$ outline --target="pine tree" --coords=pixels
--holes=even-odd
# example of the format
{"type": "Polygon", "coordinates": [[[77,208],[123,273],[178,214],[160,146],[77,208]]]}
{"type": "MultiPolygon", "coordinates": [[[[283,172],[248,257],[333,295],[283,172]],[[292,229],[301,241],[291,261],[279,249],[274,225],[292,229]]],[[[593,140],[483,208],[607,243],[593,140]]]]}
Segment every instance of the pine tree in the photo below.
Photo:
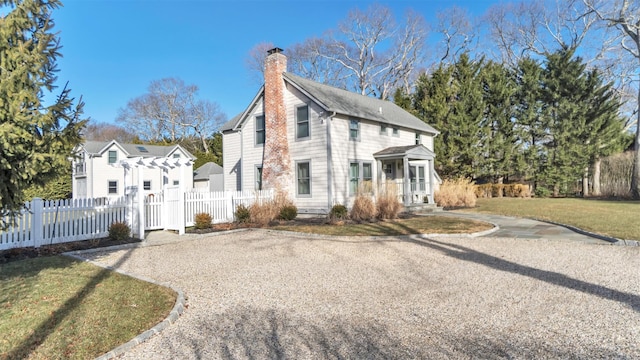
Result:
{"type": "Polygon", "coordinates": [[[500,183],[510,175],[515,175],[521,173],[522,163],[520,135],[514,120],[514,104],[516,88],[514,79],[510,71],[500,64],[492,62],[487,62],[482,70],[483,93],[485,105],[485,113],[481,128],[486,131],[482,140],[482,151],[485,156],[482,162],[481,176],[500,183]]]}
{"type": "Polygon", "coordinates": [[[519,63],[514,75],[516,88],[514,104],[515,104],[514,114],[522,148],[522,156],[524,164],[522,170],[524,177],[533,180],[535,190],[540,179],[540,164],[545,160],[545,145],[549,139],[547,119],[543,115],[543,104],[541,97],[542,66],[537,62],[530,58],[523,58],[519,63]]]}
{"type": "Polygon", "coordinates": [[[541,91],[541,98],[544,104],[544,115],[548,118],[551,140],[548,144],[546,161],[542,165],[541,173],[548,184],[553,186],[553,194],[557,197],[561,191],[570,191],[568,184],[581,178],[585,171],[595,158],[602,155],[606,146],[621,142],[623,137],[621,123],[617,116],[620,104],[609,85],[603,85],[597,71],[586,72],[586,64],[578,57],[574,57],[574,49],[563,49],[547,56],[545,66],[541,91]]]}
{"type": "Polygon", "coordinates": [[[81,141],[80,133],[86,122],[80,119],[82,112],[82,100],[74,106],[74,99],[70,97],[70,90],[65,86],[51,105],[47,106],[43,104],[44,93],[53,91],[55,87],[56,58],[61,54],[59,40],[52,30],[54,24],[51,15],[52,11],[62,5],[56,0],[3,0],[2,5],[11,11],[0,19],[0,110],[0,215],[15,217],[21,208],[25,189],[32,185],[42,186],[71,165],[67,158],[72,155],[72,149],[81,141]]]}

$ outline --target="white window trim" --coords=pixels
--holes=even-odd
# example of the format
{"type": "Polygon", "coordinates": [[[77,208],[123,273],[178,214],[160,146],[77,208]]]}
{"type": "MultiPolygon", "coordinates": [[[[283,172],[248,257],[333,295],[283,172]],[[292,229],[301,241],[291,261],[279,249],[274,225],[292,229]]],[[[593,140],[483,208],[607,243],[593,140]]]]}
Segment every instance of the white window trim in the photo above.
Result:
{"type": "Polygon", "coordinates": [[[349,121],[348,126],[348,132],[349,140],[352,141],[361,141],[361,135],[362,131],[361,128],[361,124],[360,120],[354,118],[350,118],[349,121]],[[351,123],[353,122],[357,122],[358,127],[357,132],[357,137],[355,138],[351,137],[351,123]]]}
{"type": "Polygon", "coordinates": [[[258,164],[260,165],[255,165],[254,170],[254,189],[258,191],[261,190],[262,190],[262,177],[261,175],[259,180],[258,178],[258,174],[262,172],[263,166],[262,164],[258,164]],[[260,185],[259,187],[258,185],[258,180],[260,185]]]}
{"type": "Polygon", "coordinates": [[[303,198],[311,198],[312,196],[312,175],[313,177],[311,161],[310,159],[307,159],[303,160],[295,161],[295,169],[296,175],[295,173],[296,189],[296,197],[303,198]],[[309,194],[300,194],[299,189],[299,184],[298,165],[302,163],[306,163],[308,164],[309,172],[309,194]]]}
{"type": "Polygon", "coordinates": [[[384,123],[380,123],[380,135],[388,136],[388,125],[384,123]]]}
{"type": "Polygon", "coordinates": [[[110,195],[117,195],[119,194],[118,190],[119,186],[119,184],[118,180],[107,180],[107,194],[110,195]],[[115,182],[115,192],[112,193],[110,190],[110,184],[111,182],[115,182]]]}
{"type": "Polygon", "coordinates": [[[374,177],[374,161],[368,160],[357,160],[353,159],[349,160],[348,175],[348,190],[349,196],[356,196],[361,184],[365,181],[364,178],[364,164],[369,164],[371,171],[371,177],[370,181],[371,181],[373,187],[374,177]],[[351,165],[358,163],[358,181],[355,192],[352,192],[351,185],[351,165]]]}
{"type": "Polygon", "coordinates": [[[264,114],[258,114],[254,115],[254,132],[253,130],[254,138],[254,145],[257,147],[264,146],[264,145],[266,141],[266,118],[264,114]],[[258,130],[257,125],[259,116],[263,118],[263,127],[262,132],[264,135],[264,140],[262,143],[258,143],[258,138],[257,133],[258,135],[258,130]]]}
{"type": "Polygon", "coordinates": [[[108,150],[107,154],[107,158],[108,164],[113,164],[117,163],[118,159],[118,154],[117,150],[108,150]],[[111,160],[111,154],[114,153],[115,155],[115,159],[112,163],[111,160]]]}
{"type": "Polygon", "coordinates": [[[295,139],[298,140],[309,140],[311,137],[311,121],[310,106],[307,104],[303,104],[295,106],[294,110],[295,126],[295,139]],[[308,135],[301,138],[298,134],[298,109],[303,108],[301,107],[306,107],[307,109],[307,119],[306,121],[308,129],[308,135]]]}
{"type": "Polygon", "coordinates": [[[401,136],[399,134],[399,128],[397,127],[392,127],[392,136],[397,137],[401,136]]]}

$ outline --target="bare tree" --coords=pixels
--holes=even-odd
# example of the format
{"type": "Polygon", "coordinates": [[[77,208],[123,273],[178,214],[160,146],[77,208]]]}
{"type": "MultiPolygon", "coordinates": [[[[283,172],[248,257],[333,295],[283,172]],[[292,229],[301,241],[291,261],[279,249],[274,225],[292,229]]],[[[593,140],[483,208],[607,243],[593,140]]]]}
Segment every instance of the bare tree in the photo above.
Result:
{"type": "Polygon", "coordinates": [[[187,85],[182,80],[173,78],[165,78],[151,83],[147,93],[128,102],[127,106],[120,110],[117,120],[135,131],[141,139],[154,142],[159,142],[167,140],[173,144],[195,136],[201,143],[204,151],[208,152],[209,148],[205,140],[217,130],[226,117],[221,111],[217,104],[204,100],[200,100],[196,98],[198,87],[194,85],[187,85]]]}
{"type": "Polygon", "coordinates": [[[268,50],[272,49],[276,46],[270,42],[262,42],[257,44],[250,49],[246,58],[245,59],[245,66],[251,75],[252,76],[252,80],[259,84],[263,83],[264,76],[264,72],[265,60],[268,50]]]}
{"type": "MultiPolygon", "coordinates": [[[[337,29],[326,32],[322,37],[308,39],[286,51],[293,72],[314,80],[384,99],[388,98],[398,86],[409,87],[417,65],[422,62],[424,55],[424,46],[427,34],[426,25],[423,18],[417,14],[408,12],[403,24],[398,26],[390,9],[380,5],[373,5],[365,11],[357,9],[350,12],[345,20],[340,23],[337,29]]],[[[262,72],[266,47],[263,43],[255,46],[250,52],[247,61],[250,70],[262,72]]]]}
{"type": "Polygon", "coordinates": [[[124,128],[120,126],[113,124],[101,122],[93,122],[89,121],[89,122],[83,131],[83,136],[84,140],[101,141],[106,141],[115,140],[120,142],[127,143],[134,141],[135,135],[124,128]]]}
{"type": "Polygon", "coordinates": [[[589,11],[584,15],[595,14],[601,20],[606,22],[607,26],[617,29],[622,36],[620,39],[620,47],[635,60],[635,72],[638,77],[636,85],[637,93],[636,102],[637,104],[635,114],[637,116],[635,125],[636,129],[634,150],[635,152],[634,165],[632,175],[631,190],[632,194],[635,199],[640,199],[640,156],[639,152],[640,142],[640,111],[637,110],[640,106],[640,15],[640,1],[636,0],[604,1],[600,0],[583,0],[589,11]]]}
{"type": "Polygon", "coordinates": [[[606,48],[606,44],[587,38],[596,23],[596,16],[585,15],[582,4],[576,0],[533,0],[514,3],[501,3],[490,8],[483,19],[489,27],[491,37],[499,53],[499,60],[514,67],[523,56],[543,56],[561,48],[581,48],[581,57],[588,62],[597,58],[606,48]]]}
{"type": "Polygon", "coordinates": [[[438,54],[440,63],[451,63],[455,62],[459,55],[464,52],[472,51],[477,38],[477,31],[478,25],[472,23],[472,19],[467,10],[457,6],[452,6],[437,14],[438,23],[436,31],[443,37],[439,44],[438,54]]]}

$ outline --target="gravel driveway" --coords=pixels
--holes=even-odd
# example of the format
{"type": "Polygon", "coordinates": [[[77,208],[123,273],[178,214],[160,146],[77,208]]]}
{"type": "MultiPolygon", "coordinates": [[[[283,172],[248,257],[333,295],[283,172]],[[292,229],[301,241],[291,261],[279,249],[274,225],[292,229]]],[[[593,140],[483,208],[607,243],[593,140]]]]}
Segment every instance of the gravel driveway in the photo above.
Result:
{"type": "Polygon", "coordinates": [[[497,238],[323,238],[261,230],[206,237],[158,246],[83,255],[106,265],[121,263],[120,270],[168,283],[184,291],[188,307],[176,323],[124,355],[125,359],[253,359],[276,358],[304,359],[459,358],[640,358],[640,247],[596,245],[562,241],[497,238]]]}

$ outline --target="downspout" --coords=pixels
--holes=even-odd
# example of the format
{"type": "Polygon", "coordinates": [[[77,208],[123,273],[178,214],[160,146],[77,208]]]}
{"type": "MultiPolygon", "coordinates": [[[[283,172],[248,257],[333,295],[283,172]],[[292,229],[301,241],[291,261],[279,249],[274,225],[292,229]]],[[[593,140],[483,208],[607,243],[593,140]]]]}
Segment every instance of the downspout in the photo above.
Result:
{"type": "Polygon", "coordinates": [[[242,191],[243,189],[243,183],[242,179],[243,173],[243,161],[244,149],[243,142],[244,144],[243,137],[243,131],[239,129],[240,137],[240,143],[241,147],[239,163],[238,171],[239,169],[239,174],[237,174],[237,178],[236,183],[237,191],[242,191]]]}
{"type": "Polygon", "coordinates": [[[330,212],[333,205],[333,174],[332,151],[331,128],[331,124],[334,116],[337,114],[334,110],[333,112],[327,119],[326,129],[327,155],[327,194],[328,208],[328,212],[330,212]]]}

